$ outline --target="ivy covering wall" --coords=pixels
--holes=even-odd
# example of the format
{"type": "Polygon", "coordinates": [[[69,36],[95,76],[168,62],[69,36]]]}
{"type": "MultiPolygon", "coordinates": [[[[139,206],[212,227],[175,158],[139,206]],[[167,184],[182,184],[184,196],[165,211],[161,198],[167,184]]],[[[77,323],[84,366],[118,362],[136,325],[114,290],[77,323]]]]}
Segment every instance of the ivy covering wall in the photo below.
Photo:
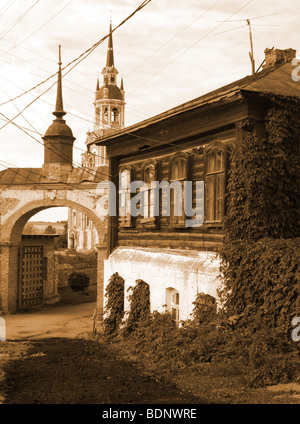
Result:
{"type": "Polygon", "coordinates": [[[230,314],[252,313],[252,319],[255,315],[257,325],[262,322],[262,317],[266,318],[270,325],[281,326],[288,331],[292,316],[300,315],[299,304],[299,288],[300,236],[299,232],[300,212],[300,105],[299,100],[271,97],[264,124],[265,134],[263,138],[259,138],[254,135],[253,124],[248,121],[243,124],[241,140],[236,140],[231,153],[231,166],[228,179],[227,211],[225,221],[225,242],[221,253],[222,261],[221,270],[225,278],[224,289],[222,293],[225,307],[230,314]]]}

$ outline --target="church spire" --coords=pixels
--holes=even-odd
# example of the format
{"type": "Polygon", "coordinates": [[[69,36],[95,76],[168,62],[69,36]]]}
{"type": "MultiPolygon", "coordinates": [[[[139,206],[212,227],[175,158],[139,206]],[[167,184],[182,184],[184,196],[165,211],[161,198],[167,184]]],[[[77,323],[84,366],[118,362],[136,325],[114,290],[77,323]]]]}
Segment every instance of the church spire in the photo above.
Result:
{"type": "Polygon", "coordinates": [[[114,65],[114,58],[113,47],[112,30],[112,24],[110,21],[110,25],[108,43],[107,56],[106,67],[113,67],[114,65]]]}
{"type": "Polygon", "coordinates": [[[63,109],[62,87],[61,64],[61,46],[59,46],[59,59],[58,66],[59,64],[57,87],[56,105],[53,114],[55,118],[43,137],[44,143],[44,163],[43,168],[45,172],[45,176],[51,176],[54,178],[59,178],[72,170],[73,158],[73,143],[75,139],[73,135],[72,131],[63,118],[66,113],[63,109]]]}
{"type": "Polygon", "coordinates": [[[55,110],[53,113],[53,115],[57,117],[59,119],[61,119],[66,113],[63,109],[62,87],[61,64],[62,66],[61,57],[61,45],[59,45],[59,60],[58,64],[59,66],[58,73],[57,92],[56,105],[55,110]]]}

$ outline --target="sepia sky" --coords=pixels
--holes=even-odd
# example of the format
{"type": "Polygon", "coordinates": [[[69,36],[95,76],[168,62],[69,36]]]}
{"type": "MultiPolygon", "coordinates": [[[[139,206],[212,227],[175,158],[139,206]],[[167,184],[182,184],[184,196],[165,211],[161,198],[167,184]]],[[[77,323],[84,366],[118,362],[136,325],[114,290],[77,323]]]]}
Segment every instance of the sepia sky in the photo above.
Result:
{"type": "MultiPolygon", "coordinates": [[[[245,19],[251,19],[256,69],[262,63],[265,48],[295,48],[300,58],[300,38],[299,34],[300,0],[218,0],[154,0],[114,32],[113,37],[116,68],[124,78],[126,108],[124,113],[127,127],[245,76],[251,74],[249,31],[245,19]]],[[[62,44],[62,56],[63,66],[69,63],[107,34],[111,15],[113,28],[137,8],[143,0],[0,0],[0,104],[19,95],[43,81],[57,71],[58,44],[62,44]]],[[[97,77],[105,64],[107,39],[84,60],[63,78],[63,96],[67,122],[76,137],[74,155],[75,162],[79,164],[87,130],[93,129],[93,103],[97,77]]],[[[0,112],[10,119],[14,117],[40,95],[14,122],[41,141],[40,135],[33,132],[44,134],[54,118],[51,113],[54,109],[56,90],[55,86],[42,95],[55,81],[55,77],[31,92],[5,105],[0,106],[0,112]]],[[[43,146],[12,124],[5,125],[4,117],[0,114],[0,161],[5,161],[7,166],[40,167],[43,162],[43,146]]]]}

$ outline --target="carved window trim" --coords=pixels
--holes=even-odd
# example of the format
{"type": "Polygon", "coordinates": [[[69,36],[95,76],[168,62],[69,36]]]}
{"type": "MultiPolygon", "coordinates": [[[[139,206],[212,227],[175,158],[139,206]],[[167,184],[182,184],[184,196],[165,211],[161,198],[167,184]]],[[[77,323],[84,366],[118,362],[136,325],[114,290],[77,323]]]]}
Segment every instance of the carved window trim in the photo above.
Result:
{"type": "Polygon", "coordinates": [[[143,163],[141,169],[141,173],[143,182],[147,185],[148,189],[144,188],[141,189],[141,193],[147,191],[147,195],[145,192],[145,198],[146,200],[144,204],[144,211],[142,211],[142,217],[140,220],[141,224],[150,228],[156,228],[157,217],[154,216],[154,209],[155,193],[153,189],[151,191],[151,182],[157,181],[158,173],[158,162],[153,159],[149,159],[143,163]],[[152,179],[150,174],[150,180],[146,174],[147,169],[152,168],[153,170],[152,179]]]}
{"type": "Polygon", "coordinates": [[[131,197],[130,188],[130,184],[132,181],[132,167],[128,165],[119,168],[119,226],[123,228],[128,228],[132,226],[132,220],[130,206],[131,197]],[[124,172],[127,176],[127,186],[121,186],[125,179],[124,172]]]}
{"type": "Polygon", "coordinates": [[[186,218],[184,210],[184,182],[188,180],[190,176],[191,172],[191,162],[192,158],[190,154],[183,152],[174,154],[170,159],[169,176],[169,182],[171,183],[177,181],[179,181],[181,185],[182,195],[182,216],[175,216],[174,211],[174,199],[175,195],[174,190],[171,190],[170,197],[170,210],[169,225],[174,228],[186,228],[186,218]],[[180,160],[184,165],[184,172],[180,174],[179,170],[178,172],[179,176],[175,177],[175,171],[174,167],[180,160]]]}
{"type": "Polygon", "coordinates": [[[226,188],[228,153],[228,146],[221,142],[216,142],[211,144],[204,149],[204,159],[205,181],[205,225],[212,226],[222,226],[223,219],[225,215],[225,202],[226,188]],[[220,165],[218,168],[218,162],[220,159],[220,165]],[[221,153],[221,158],[217,156],[221,153]],[[210,163],[211,158],[214,163],[210,163]]]}

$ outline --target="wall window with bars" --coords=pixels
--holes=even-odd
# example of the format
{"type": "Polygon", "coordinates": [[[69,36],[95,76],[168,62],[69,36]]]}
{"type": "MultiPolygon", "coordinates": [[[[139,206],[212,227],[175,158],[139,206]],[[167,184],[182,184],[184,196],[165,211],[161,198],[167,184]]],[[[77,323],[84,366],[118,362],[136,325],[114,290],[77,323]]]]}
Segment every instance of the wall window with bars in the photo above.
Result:
{"type": "Polygon", "coordinates": [[[206,152],[206,175],[205,206],[205,217],[207,223],[219,223],[222,221],[225,211],[225,187],[226,165],[226,153],[225,149],[214,147],[206,152]]]}

